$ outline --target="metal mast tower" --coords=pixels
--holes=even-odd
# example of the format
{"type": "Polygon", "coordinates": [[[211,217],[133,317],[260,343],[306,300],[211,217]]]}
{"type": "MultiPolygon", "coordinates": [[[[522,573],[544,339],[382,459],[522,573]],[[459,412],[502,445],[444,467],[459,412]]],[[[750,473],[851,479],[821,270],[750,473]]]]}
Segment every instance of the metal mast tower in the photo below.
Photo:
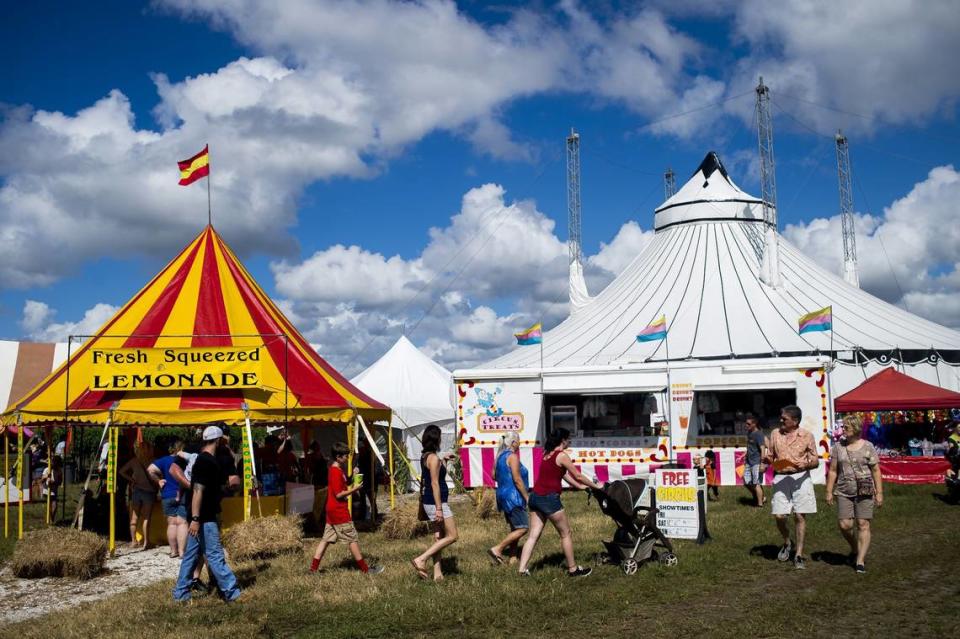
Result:
{"type": "Polygon", "coordinates": [[[836,145],[841,216],[844,257],[843,275],[845,280],[851,285],[859,287],[859,279],[857,267],[856,244],[854,225],[853,208],[852,177],[850,165],[849,150],[847,139],[839,129],[835,137],[836,145]]]}
{"type": "Polygon", "coordinates": [[[773,144],[773,122],[769,87],[765,86],[761,75],[756,90],[756,102],[755,111],[758,129],[761,188],[761,196],[765,226],[765,239],[760,274],[761,281],[770,286],[776,287],[782,285],[779,264],[779,242],[778,237],[775,168],[773,144]]]}
{"type": "Polygon", "coordinates": [[[580,137],[572,127],[570,134],[566,139],[567,159],[567,190],[568,212],[568,237],[569,263],[582,263],[581,244],[581,226],[580,151],[580,137]]]}
{"type": "Polygon", "coordinates": [[[675,172],[669,166],[664,174],[664,178],[665,200],[673,196],[676,192],[675,172]]]}
{"type": "Polygon", "coordinates": [[[770,102],[770,96],[769,87],[765,86],[761,75],[756,90],[756,117],[758,129],[761,188],[761,197],[763,204],[764,220],[776,230],[777,226],[776,201],[775,164],[773,144],[773,123],[770,102]]]}

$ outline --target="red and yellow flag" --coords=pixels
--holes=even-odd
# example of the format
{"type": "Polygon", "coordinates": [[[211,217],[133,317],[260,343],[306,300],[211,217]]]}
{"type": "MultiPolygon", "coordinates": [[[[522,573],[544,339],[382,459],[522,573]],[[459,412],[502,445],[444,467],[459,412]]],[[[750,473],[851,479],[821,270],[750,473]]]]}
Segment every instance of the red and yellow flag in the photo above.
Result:
{"type": "Polygon", "coordinates": [[[186,160],[178,161],[178,166],[181,172],[181,177],[178,184],[185,186],[209,175],[209,160],[208,145],[205,145],[204,149],[194,156],[186,160]]]}

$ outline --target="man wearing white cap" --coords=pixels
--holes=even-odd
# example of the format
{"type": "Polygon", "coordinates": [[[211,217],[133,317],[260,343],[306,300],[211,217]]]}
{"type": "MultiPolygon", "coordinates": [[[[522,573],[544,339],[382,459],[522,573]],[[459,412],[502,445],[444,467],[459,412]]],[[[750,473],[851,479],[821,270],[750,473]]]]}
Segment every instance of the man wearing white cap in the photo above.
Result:
{"type": "Polygon", "coordinates": [[[191,478],[192,498],[188,510],[190,524],[186,549],[182,558],[178,580],[173,592],[174,600],[187,602],[191,597],[190,587],[193,580],[193,569],[202,554],[206,559],[211,576],[216,583],[225,601],[233,601],[239,597],[241,592],[234,574],[227,565],[220,539],[219,520],[222,478],[220,468],[215,457],[217,448],[223,437],[223,430],[217,426],[208,426],[202,433],[203,445],[193,466],[191,478]]]}

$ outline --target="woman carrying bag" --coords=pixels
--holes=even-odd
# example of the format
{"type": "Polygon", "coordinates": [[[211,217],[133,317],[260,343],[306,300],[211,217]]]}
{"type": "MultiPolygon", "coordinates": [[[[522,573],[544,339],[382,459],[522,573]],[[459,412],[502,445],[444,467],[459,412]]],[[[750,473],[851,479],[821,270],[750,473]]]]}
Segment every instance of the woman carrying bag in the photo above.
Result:
{"type": "Polygon", "coordinates": [[[850,559],[859,575],[866,572],[865,559],[871,540],[870,523],[875,509],[883,506],[883,490],[877,452],[871,443],[860,438],[861,424],[854,416],[848,415],[843,420],[843,438],[833,446],[830,456],[831,461],[826,482],[826,501],[831,506],[836,496],[839,528],[851,549],[850,559]]]}

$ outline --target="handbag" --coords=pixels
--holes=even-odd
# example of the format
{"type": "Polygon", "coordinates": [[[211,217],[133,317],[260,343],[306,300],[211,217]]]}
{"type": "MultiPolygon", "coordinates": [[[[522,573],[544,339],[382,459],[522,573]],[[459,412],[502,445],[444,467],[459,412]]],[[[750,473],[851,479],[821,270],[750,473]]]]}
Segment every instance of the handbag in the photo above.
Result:
{"type": "Polygon", "coordinates": [[[858,468],[858,465],[850,454],[845,445],[843,448],[848,460],[853,468],[855,482],[856,484],[856,497],[867,497],[872,498],[875,494],[875,487],[872,474],[861,475],[858,468]]]}
{"type": "MultiPolygon", "coordinates": [[[[424,479],[422,475],[421,476],[419,493],[417,520],[421,522],[425,522],[429,520],[424,507],[423,495],[424,491],[424,479]]],[[[423,470],[422,456],[421,458],[421,473],[423,470]]]]}

